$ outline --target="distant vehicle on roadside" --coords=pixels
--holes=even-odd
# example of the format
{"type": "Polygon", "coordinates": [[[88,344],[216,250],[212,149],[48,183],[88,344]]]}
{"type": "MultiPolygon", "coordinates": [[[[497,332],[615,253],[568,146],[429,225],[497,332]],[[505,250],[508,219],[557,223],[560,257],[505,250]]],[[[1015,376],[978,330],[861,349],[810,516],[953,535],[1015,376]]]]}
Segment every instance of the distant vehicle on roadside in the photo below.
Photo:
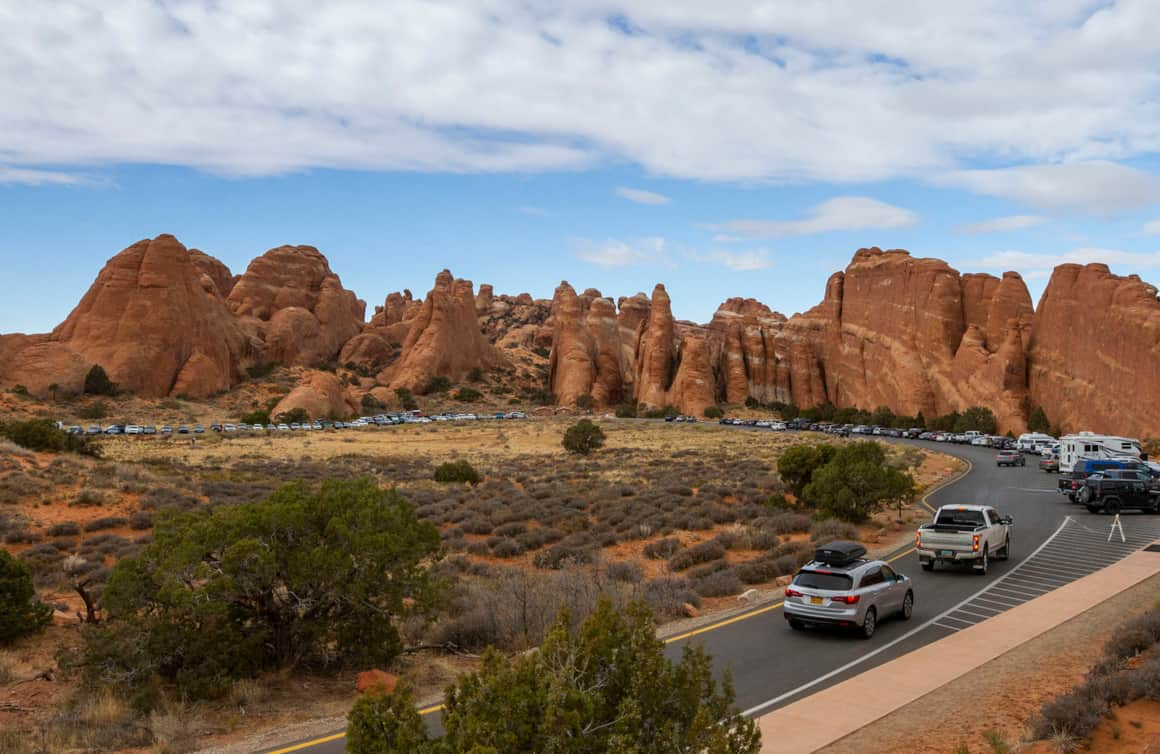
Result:
{"type": "Polygon", "coordinates": [[[1016,448],[1022,452],[1031,453],[1038,453],[1041,445],[1045,443],[1055,442],[1056,438],[1046,434],[1040,433],[1023,433],[1017,440],[1016,448]]]}
{"type": "Polygon", "coordinates": [[[1099,435],[1089,432],[1080,432],[1062,437],[1059,441],[1061,468],[1065,472],[1073,470],[1076,463],[1082,459],[1093,460],[1122,460],[1147,461],[1147,456],[1142,451],[1141,442],[1137,439],[1117,436],[1099,435]]]}
{"type": "Polygon", "coordinates": [[[1010,528],[1014,523],[1011,517],[1000,515],[994,508],[974,505],[940,507],[932,522],[919,527],[916,533],[915,547],[923,570],[930,571],[939,563],[954,565],[970,565],[980,575],[987,573],[991,557],[1005,561],[1011,554],[1010,528]]]}
{"type": "Polygon", "coordinates": [[[1047,473],[1059,473],[1060,469],[1060,463],[1058,457],[1054,456],[1043,457],[1039,460],[1038,465],[1039,469],[1047,473]]]}
{"type": "Polygon", "coordinates": [[[1092,513],[1117,514],[1126,509],[1134,509],[1154,513],[1160,511],[1160,491],[1152,489],[1152,478],[1148,470],[1108,470],[1091,474],[1076,493],[1076,501],[1086,507],[1092,513]]]}
{"type": "Polygon", "coordinates": [[[198,424],[193,427],[193,432],[196,434],[200,434],[205,432],[204,425],[198,424]]]}
{"type": "Polygon", "coordinates": [[[1016,451],[1010,450],[1001,450],[996,453],[996,466],[1025,466],[1026,461],[1023,455],[1016,451]]]}
{"type": "Polygon", "coordinates": [[[809,627],[836,627],[856,630],[861,637],[868,639],[873,636],[880,621],[896,614],[906,621],[912,616],[914,601],[913,584],[909,578],[894,571],[890,565],[880,560],[866,560],[866,548],[855,542],[837,541],[818,548],[812,561],[801,568],[785,591],[783,614],[791,629],[800,630],[809,627]]]}

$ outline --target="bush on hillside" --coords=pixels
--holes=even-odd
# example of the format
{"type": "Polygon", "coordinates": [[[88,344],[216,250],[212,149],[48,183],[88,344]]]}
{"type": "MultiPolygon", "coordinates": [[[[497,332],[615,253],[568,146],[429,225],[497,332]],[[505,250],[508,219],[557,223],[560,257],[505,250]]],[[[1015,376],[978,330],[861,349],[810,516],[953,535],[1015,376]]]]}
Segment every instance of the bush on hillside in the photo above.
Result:
{"type": "Polygon", "coordinates": [[[446,462],[437,466],[434,472],[434,481],[444,483],[462,483],[479,484],[480,476],[470,463],[463,459],[451,462],[446,462]]]}
{"type": "Polygon", "coordinates": [[[8,643],[23,636],[40,631],[52,621],[52,608],[40,601],[37,596],[29,568],[5,550],[0,549],[0,644],[8,643]]]}
{"type": "Polygon", "coordinates": [[[116,384],[112,382],[103,368],[99,365],[93,365],[85,377],[83,387],[83,393],[90,395],[95,395],[112,396],[117,394],[117,388],[116,384]]]}
{"type": "Polygon", "coordinates": [[[562,442],[564,448],[570,453],[582,455],[587,455],[603,446],[605,439],[605,434],[601,428],[588,419],[581,419],[566,430],[562,442]]]}
{"type": "Polygon", "coordinates": [[[885,454],[880,444],[872,441],[864,441],[842,446],[828,463],[813,473],[812,479],[803,492],[803,499],[822,514],[853,523],[862,522],[881,509],[886,503],[911,498],[915,490],[913,478],[908,474],[885,464],[885,454]]]}

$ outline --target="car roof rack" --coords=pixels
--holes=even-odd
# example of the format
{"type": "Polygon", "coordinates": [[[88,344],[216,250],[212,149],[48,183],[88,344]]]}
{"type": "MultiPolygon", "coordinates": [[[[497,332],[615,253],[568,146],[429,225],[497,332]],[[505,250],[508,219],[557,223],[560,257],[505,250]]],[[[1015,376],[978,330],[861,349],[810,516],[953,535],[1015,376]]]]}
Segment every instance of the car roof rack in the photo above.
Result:
{"type": "Polygon", "coordinates": [[[831,566],[840,567],[851,565],[863,559],[867,552],[866,548],[857,542],[847,541],[835,541],[816,548],[813,561],[831,566]]]}

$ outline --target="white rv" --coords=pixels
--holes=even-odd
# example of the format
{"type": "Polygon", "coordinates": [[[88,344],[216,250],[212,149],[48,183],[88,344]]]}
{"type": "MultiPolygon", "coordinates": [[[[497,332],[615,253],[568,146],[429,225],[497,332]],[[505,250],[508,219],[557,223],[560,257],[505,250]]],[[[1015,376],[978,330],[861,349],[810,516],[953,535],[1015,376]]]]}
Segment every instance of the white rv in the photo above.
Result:
{"type": "Polygon", "coordinates": [[[1066,436],[1061,438],[1060,471],[1066,473],[1072,471],[1077,460],[1085,459],[1141,460],[1142,452],[1140,441],[1132,438],[1098,435],[1091,432],[1082,432],[1066,436]]]}
{"type": "Polygon", "coordinates": [[[1022,452],[1038,454],[1043,445],[1056,442],[1055,438],[1049,435],[1041,433],[1026,433],[1019,436],[1015,447],[1022,452]]]}

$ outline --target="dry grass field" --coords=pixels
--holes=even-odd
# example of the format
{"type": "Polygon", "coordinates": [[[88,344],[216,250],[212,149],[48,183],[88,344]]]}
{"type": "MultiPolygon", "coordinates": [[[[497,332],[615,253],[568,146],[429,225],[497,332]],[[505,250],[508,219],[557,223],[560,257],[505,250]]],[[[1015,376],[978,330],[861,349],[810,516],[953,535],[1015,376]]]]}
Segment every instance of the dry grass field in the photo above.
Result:
{"type": "MultiPolygon", "coordinates": [[[[442,533],[445,555],[438,567],[454,586],[447,606],[433,621],[413,621],[401,627],[408,646],[440,648],[405,653],[392,670],[410,678],[424,694],[435,694],[489,644],[515,651],[537,644],[561,607],[580,620],[601,594],[650,602],[661,621],[738,605],[735,595],[750,588],[773,595],[781,578],[794,571],[820,539],[857,536],[873,548],[887,549],[909,537],[919,510],[886,511],[860,527],[813,519],[809,512],[796,509],[776,471],[777,456],[791,443],[837,441],[819,435],[748,431],[712,423],[670,424],[658,421],[597,419],[607,436],[604,448],[586,458],[567,454],[560,443],[571,418],[415,425],[291,434],[124,437],[102,439],[102,459],[32,453],[8,444],[0,446],[0,541],[30,565],[42,597],[57,607],[56,623],[45,635],[21,641],[0,658],[0,728],[70,730],[71,742],[107,750],[165,738],[217,739],[297,719],[342,714],[349,701],[355,670],[252,680],[224,701],[175,710],[144,732],[128,710],[77,694],[59,671],[51,682],[34,676],[55,665],[56,651],[75,645],[83,604],[73,586],[80,581],[98,598],[102,581],[118,558],[130,556],[150,540],[154,518],[165,509],[189,510],[256,501],[285,483],[315,484],[329,478],[368,476],[397,489],[442,533]],[[482,477],[476,485],[433,481],[437,464],[464,460],[482,477]]],[[[891,463],[909,468],[924,489],[961,469],[957,461],[941,454],[890,446],[891,463]]]]}

